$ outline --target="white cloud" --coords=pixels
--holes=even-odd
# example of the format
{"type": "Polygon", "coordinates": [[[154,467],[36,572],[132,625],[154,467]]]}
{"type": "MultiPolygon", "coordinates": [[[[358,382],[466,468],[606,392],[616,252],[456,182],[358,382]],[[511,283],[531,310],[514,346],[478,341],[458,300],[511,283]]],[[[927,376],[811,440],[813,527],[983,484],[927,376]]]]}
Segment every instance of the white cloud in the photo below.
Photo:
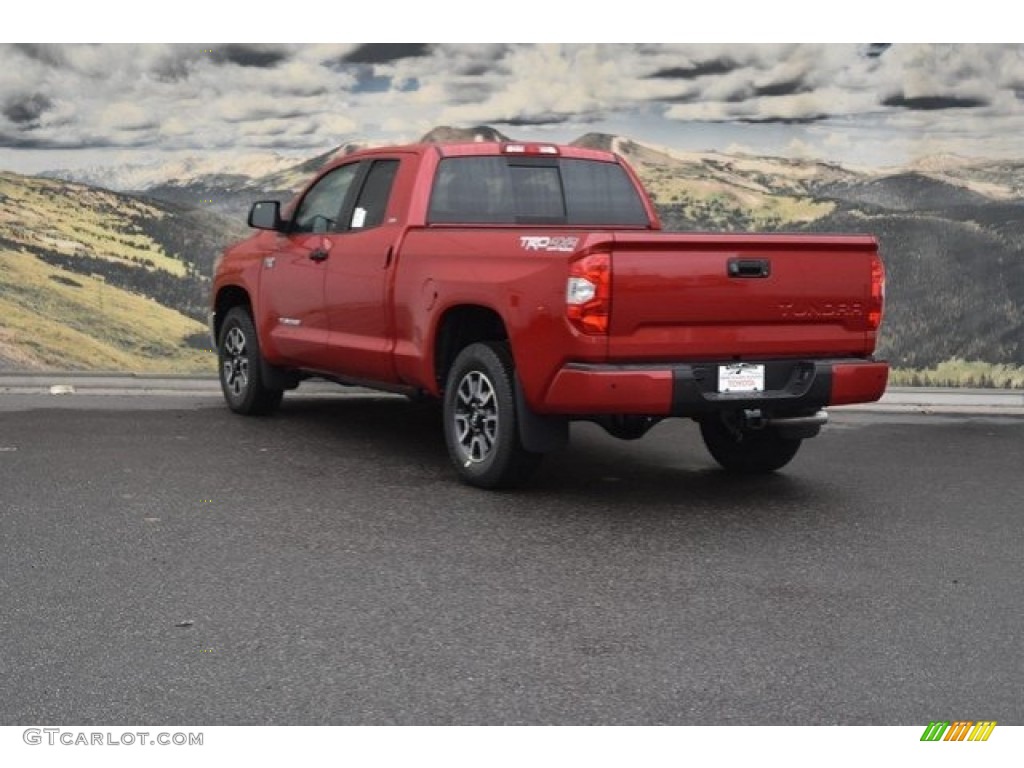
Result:
{"type": "Polygon", "coordinates": [[[101,107],[96,119],[97,127],[101,129],[107,129],[117,131],[130,131],[154,127],[154,119],[151,113],[136,102],[117,101],[101,107]]]}
{"type": "Polygon", "coordinates": [[[728,140],[785,153],[793,139],[839,154],[863,150],[855,145],[875,141],[879,147],[959,144],[960,154],[1018,153],[1024,101],[1024,47],[987,45],[895,45],[883,52],[860,45],[632,45],[624,44],[436,45],[411,57],[380,55],[347,62],[356,45],[285,45],[253,48],[164,45],[0,46],[0,147],[123,146],[159,151],[328,148],[348,138],[412,140],[438,124],[468,125],[493,121],[512,135],[555,135],[616,124],[647,125],[661,138],[695,124],[730,125],[728,140]]]}

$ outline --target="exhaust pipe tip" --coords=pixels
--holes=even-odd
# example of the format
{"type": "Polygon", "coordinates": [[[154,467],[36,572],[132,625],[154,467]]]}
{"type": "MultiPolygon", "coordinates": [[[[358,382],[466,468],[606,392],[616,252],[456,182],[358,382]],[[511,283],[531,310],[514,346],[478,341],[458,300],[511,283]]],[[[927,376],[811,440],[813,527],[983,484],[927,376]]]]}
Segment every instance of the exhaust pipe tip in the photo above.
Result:
{"type": "Polygon", "coordinates": [[[768,425],[778,429],[780,434],[784,437],[792,439],[804,439],[816,436],[828,422],[828,413],[822,409],[813,414],[801,416],[777,417],[770,417],[765,420],[768,425]]]}

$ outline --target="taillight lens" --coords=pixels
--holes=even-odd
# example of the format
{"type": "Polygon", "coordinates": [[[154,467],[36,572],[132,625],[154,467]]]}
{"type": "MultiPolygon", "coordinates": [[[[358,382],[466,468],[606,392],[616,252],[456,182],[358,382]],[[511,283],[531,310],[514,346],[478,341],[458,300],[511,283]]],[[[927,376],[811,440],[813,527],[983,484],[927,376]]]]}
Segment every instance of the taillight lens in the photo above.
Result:
{"type": "Polygon", "coordinates": [[[590,334],[606,334],[608,330],[611,298],[611,258],[609,253],[597,253],[588,255],[571,262],[566,290],[567,318],[582,332],[590,334]]]}
{"type": "Polygon", "coordinates": [[[879,329],[882,320],[885,295],[885,272],[882,260],[877,256],[873,256],[871,264],[871,291],[868,312],[868,321],[870,330],[875,331],[879,329]]]}

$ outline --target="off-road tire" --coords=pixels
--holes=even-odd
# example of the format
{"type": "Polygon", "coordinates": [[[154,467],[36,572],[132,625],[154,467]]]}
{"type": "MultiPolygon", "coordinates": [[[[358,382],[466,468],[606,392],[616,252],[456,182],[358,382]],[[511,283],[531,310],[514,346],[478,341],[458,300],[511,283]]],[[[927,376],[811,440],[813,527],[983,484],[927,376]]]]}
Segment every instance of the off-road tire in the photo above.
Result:
{"type": "Polygon", "coordinates": [[[507,344],[502,342],[480,342],[469,345],[459,353],[447,375],[443,403],[444,430],[450,458],[461,480],[470,485],[488,489],[512,487],[521,484],[537,469],[543,455],[527,451],[521,444],[518,426],[514,385],[514,364],[507,344]]]}
{"type": "Polygon", "coordinates": [[[218,343],[218,359],[219,375],[222,391],[229,408],[234,412],[246,415],[265,415],[274,411],[282,401],[283,390],[265,386],[262,379],[262,360],[256,331],[249,311],[244,307],[233,307],[226,315],[221,328],[218,343]]]}

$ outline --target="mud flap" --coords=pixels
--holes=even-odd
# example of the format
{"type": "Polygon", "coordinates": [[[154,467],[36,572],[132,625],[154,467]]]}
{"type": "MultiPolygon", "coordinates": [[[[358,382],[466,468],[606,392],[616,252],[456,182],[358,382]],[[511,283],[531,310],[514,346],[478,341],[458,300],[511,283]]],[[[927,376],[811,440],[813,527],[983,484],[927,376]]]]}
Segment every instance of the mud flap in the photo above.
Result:
{"type": "Polygon", "coordinates": [[[539,415],[532,411],[526,402],[518,377],[515,379],[515,394],[517,418],[520,440],[524,449],[534,453],[547,453],[566,447],[569,439],[569,420],[565,418],[539,415]]]}
{"type": "Polygon", "coordinates": [[[300,375],[296,372],[274,366],[268,363],[261,357],[260,364],[261,379],[264,385],[270,389],[293,390],[297,388],[301,380],[300,375]]]}

